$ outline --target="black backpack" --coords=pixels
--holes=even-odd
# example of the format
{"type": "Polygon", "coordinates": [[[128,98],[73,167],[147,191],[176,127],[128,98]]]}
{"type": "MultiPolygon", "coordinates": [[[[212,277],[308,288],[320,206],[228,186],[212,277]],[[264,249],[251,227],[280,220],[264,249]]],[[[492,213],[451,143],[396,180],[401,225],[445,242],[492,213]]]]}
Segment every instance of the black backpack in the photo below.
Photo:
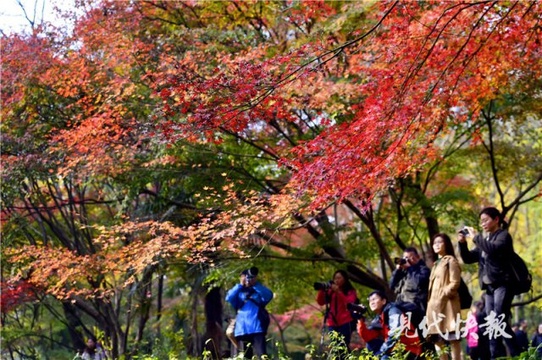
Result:
{"type": "Polygon", "coordinates": [[[460,284],[458,290],[458,294],[460,301],[460,308],[463,309],[470,309],[472,302],[473,299],[468,288],[468,287],[462,277],[460,279],[460,284]]]}
{"type": "Polygon", "coordinates": [[[270,317],[269,313],[264,306],[259,306],[258,315],[258,319],[260,322],[264,334],[268,334],[267,333],[270,323],[270,317]]]}
{"type": "Polygon", "coordinates": [[[270,315],[266,308],[265,309],[265,305],[260,304],[250,297],[249,300],[251,301],[258,306],[258,310],[257,317],[261,325],[262,330],[264,334],[268,334],[267,333],[270,323],[270,315]]]}
{"type": "Polygon", "coordinates": [[[509,280],[515,295],[517,295],[528,292],[532,286],[532,276],[527,267],[524,261],[517,253],[513,252],[510,258],[510,276],[509,280]]]}
{"type": "Polygon", "coordinates": [[[460,280],[460,285],[458,289],[458,293],[460,300],[460,308],[463,309],[469,309],[471,306],[473,298],[469,291],[468,287],[462,278],[460,280]]]}

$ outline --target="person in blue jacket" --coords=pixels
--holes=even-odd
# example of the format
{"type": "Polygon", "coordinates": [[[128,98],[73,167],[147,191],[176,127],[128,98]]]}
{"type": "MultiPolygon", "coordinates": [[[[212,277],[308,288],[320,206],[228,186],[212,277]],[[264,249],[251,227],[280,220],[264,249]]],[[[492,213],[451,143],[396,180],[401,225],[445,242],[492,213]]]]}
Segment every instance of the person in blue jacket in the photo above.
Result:
{"type": "Polygon", "coordinates": [[[240,283],[237,284],[227,292],[226,301],[230,303],[237,312],[234,335],[239,344],[239,350],[245,351],[245,357],[252,358],[252,351],[259,358],[266,354],[266,343],[265,339],[268,324],[266,320],[262,319],[260,315],[265,307],[273,298],[273,292],[258,281],[258,267],[252,267],[241,272],[240,283]]]}

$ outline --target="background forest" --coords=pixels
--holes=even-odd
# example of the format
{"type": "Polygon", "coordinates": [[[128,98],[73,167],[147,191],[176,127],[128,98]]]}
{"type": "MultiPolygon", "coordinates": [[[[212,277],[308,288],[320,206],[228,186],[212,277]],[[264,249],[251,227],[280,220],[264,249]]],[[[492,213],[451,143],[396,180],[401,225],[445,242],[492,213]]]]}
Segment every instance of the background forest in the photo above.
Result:
{"type": "MultiPolygon", "coordinates": [[[[260,267],[260,280],[274,291],[270,339],[285,353],[294,356],[319,343],[323,309],[316,305],[313,282],[329,280],[335,269],[347,269],[362,300],[373,289],[386,289],[394,260],[406,246],[416,246],[431,265],[430,236],[443,231],[453,236],[464,225],[478,227],[478,212],[485,206],[497,206],[509,221],[516,251],[526,260],[534,277],[533,291],[515,298],[514,319],[529,318],[531,332],[542,319],[542,208],[541,197],[542,163],[542,58],[542,4],[537,1],[245,1],[80,1],[75,12],[64,12],[65,24],[33,23],[31,32],[2,35],[1,300],[1,357],[7,359],[71,359],[89,335],[96,334],[114,357],[129,359],[152,353],[158,358],[200,356],[206,348],[216,357],[225,350],[224,325],[233,312],[223,299],[225,291],[239,280],[240,271],[253,265],[260,267]]],[[[480,295],[476,267],[463,265],[463,275],[476,299],[480,295]]]]}

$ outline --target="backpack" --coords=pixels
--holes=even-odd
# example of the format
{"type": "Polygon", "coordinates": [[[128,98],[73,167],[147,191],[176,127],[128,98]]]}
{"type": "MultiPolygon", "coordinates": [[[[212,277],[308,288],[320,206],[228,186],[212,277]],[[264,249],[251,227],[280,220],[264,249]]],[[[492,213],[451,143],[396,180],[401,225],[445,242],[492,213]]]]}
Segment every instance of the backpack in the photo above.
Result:
{"type": "Polygon", "coordinates": [[[264,306],[259,306],[257,317],[260,322],[262,330],[266,335],[270,324],[270,317],[269,313],[264,306]]]}
{"type": "Polygon", "coordinates": [[[473,299],[466,284],[462,278],[461,277],[460,284],[460,285],[458,289],[458,293],[460,300],[460,308],[463,309],[470,309],[472,302],[473,299]]]}
{"type": "Polygon", "coordinates": [[[260,304],[250,297],[249,300],[251,301],[258,306],[258,309],[257,318],[260,323],[262,330],[264,334],[267,334],[268,328],[270,324],[270,315],[265,306],[260,304]]]}
{"type": "Polygon", "coordinates": [[[524,261],[517,253],[513,252],[510,258],[510,277],[509,279],[513,289],[515,295],[517,295],[528,292],[532,286],[532,276],[527,267],[524,261]]]}
{"type": "Polygon", "coordinates": [[[412,325],[416,328],[422,320],[423,316],[422,312],[416,304],[407,302],[398,301],[393,303],[412,323],[412,325]]]}
{"type": "Polygon", "coordinates": [[[460,301],[460,309],[470,309],[472,302],[473,299],[467,286],[462,277],[460,279],[460,284],[458,290],[457,290],[460,301]]]}

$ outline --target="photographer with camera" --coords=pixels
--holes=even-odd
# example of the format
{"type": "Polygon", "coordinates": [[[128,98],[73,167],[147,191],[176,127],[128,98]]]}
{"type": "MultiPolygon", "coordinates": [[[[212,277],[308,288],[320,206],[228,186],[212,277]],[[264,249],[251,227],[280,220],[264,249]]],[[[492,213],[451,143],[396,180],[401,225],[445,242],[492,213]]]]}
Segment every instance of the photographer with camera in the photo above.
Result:
{"type": "Polygon", "coordinates": [[[239,345],[239,350],[243,351],[246,350],[245,357],[252,358],[253,351],[259,359],[266,354],[266,344],[265,337],[267,332],[268,320],[262,318],[262,313],[267,313],[265,307],[273,298],[273,292],[258,281],[257,278],[259,272],[257,267],[252,267],[241,272],[240,282],[228,291],[226,297],[226,301],[230,303],[237,312],[234,331],[234,335],[239,345]],[[252,346],[246,346],[249,342],[252,346]]]}
{"type": "Polygon", "coordinates": [[[518,356],[520,352],[515,335],[510,326],[511,312],[511,306],[514,295],[514,284],[510,279],[510,255],[514,253],[513,240],[507,229],[508,225],[499,210],[494,207],[486,207],[480,212],[479,216],[483,234],[477,234],[472,227],[466,227],[458,232],[459,251],[462,259],[466,264],[479,263],[479,268],[478,272],[481,289],[485,291],[485,310],[488,315],[493,311],[499,316],[504,316],[505,332],[508,336],[498,336],[490,339],[490,350],[492,359],[505,356],[507,352],[502,342],[503,338],[511,356],[518,356]],[[467,241],[467,237],[472,238],[474,247],[470,250],[467,241]]]}
{"type": "Polygon", "coordinates": [[[390,287],[396,295],[396,303],[400,305],[402,309],[411,313],[411,320],[416,328],[422,320],[426,310],[428,298],[428,291],[430,274],[430,270],[426,265],[424,261],[419,255],[415,247],[408,247],[404,250],[402,258],[395,258],[396,269],[393,272],[390,281],[390,287]]]}
{"type": "Polygon", "coordinates": [[[393,302],[389,302],[385,293],[379,290],[375,290],[368,296],[369,308],[378,316],[367,325],[364,317],[359,318],[357,330],[360,336],[368,345],[367,348],[382,359],[388,359],[390,356],[397,342],[403,343],[408,354],[406,359],[416,359],[422,352],[421,342],[416,329],[409,321],[405,313],[393,302]],[[373,346],[376,344],[380,346],[373,346]]]}
{"type": "Polygon", "coordinates": [[[347,347],[350,343],[352,331],[351,325],[353,318],[347,307],[348,304],[358,302],[357,294],[350,281],[347,273],[343,270],[337,270],[333,276],[333,280],[328,282],[314,284],[314,289],[318,291],[316,299],[318,304],[322,306],[326,306],[325,318],[324,320],[327,324],[329,332],[334,331],[341,334],[347,347]]]}

